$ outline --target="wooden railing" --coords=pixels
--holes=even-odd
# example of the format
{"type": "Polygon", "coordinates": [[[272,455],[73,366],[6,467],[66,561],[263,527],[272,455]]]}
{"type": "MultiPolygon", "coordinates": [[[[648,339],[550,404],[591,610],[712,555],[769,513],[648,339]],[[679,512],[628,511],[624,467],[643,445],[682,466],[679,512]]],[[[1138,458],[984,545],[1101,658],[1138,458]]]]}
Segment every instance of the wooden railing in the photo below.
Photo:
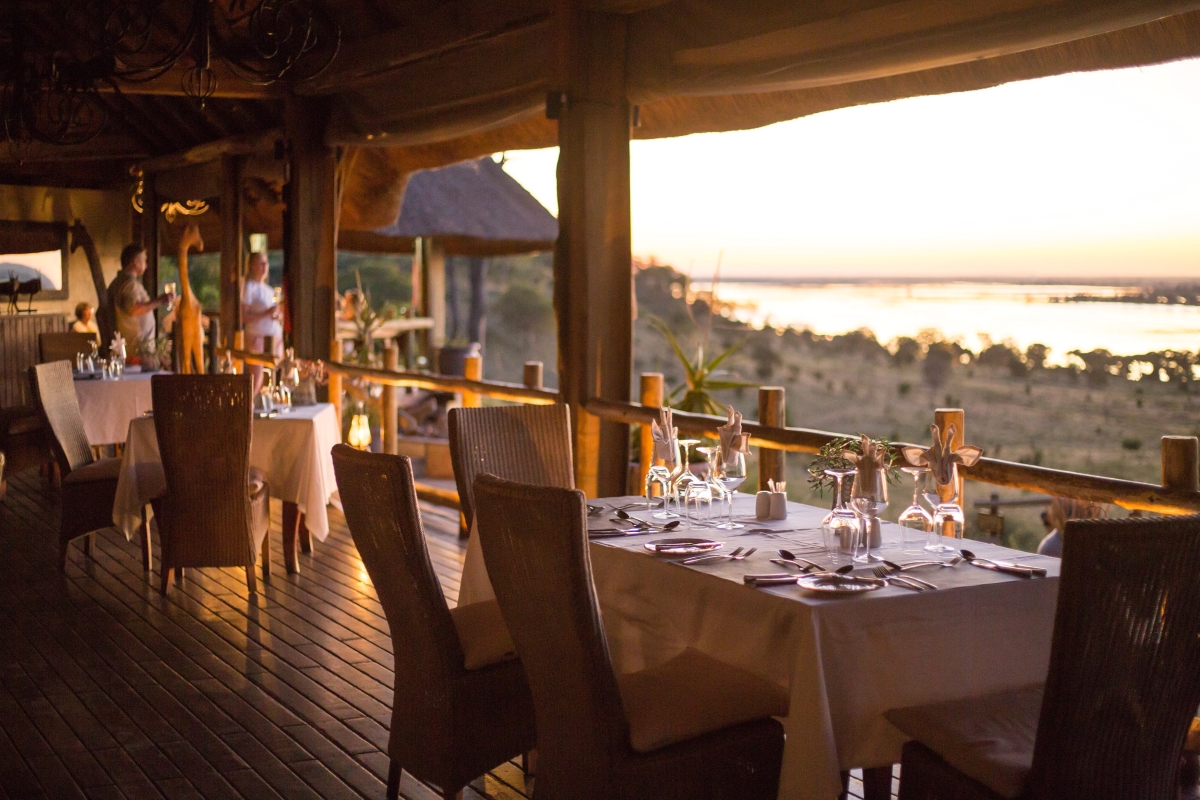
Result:
{"type": "MultiPolygon", "coordinates": [[[[974,466],[960,470],[965,479],[987,484],[1120,506],[1127,509],[1168,514],[1200,513],[1200,449],[1196,437],[1168,436],[1162,437],[1162,485],[1092,475],[984,457],[974,466]]],[[[561,401],[558,391],[542,388],[542,363],[529,361],[525,366],[525,384],[482,380],[481,358],[468,358],[465,377],[397,370],[397,347],[384,350],[386,370],[332,362],[325,364],[330,375],[330,397],[340,407],[341,377],[384,385],[383,434],[386,450],[394,451],[398,431],[395,396],[388,388],[411,387],[462,393],[464,406],[479,406],[481,397],[526,404],[549,404],[561,401]]],[[[764,386],[759,391],[759,422],[743,421],[743,430],[760,450],[759,489],[764,489],[769,478],[783,479],[783,462],[768,457],[775,452],[817,453],[827,443],[846,434],[784,426],[784,389],[764,386]]],[[[642,375],[641,404],[593,398],[584,405],[587,412],[602,419],[641,426],[642,452],[651,452],[649,429],[664,401],[662,376],[657,374],[642,375]]],[[[725,418],[673,410],[673,422],[681,431],[714,438],[725,418]]],[[[226,351],[237,360],[274,367],[275,359],[238,349],[226,351]]],[[[441,489],[438,496],[427,499],[444,504],[452,504],[441,489]]],[[[641,478],[649,465],[641,464],[641,478]]],[[[962,415],[959,409],[943,413],[962,415]]]]}

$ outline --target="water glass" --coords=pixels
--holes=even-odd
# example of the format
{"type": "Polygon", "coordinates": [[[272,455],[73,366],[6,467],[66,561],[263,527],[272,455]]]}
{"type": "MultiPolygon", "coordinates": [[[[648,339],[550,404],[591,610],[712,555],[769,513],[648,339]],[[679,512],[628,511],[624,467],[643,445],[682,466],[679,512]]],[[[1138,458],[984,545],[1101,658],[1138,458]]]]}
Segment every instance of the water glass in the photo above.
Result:
{"type": "Polygon", "coordinates": [[[933,529],[933,518],[920,503],[919,496],[922,478],[929,470],[924,467],[913,467],[909,466],[900,468],[905,473],[913,476],[914,483],[912,504],[901,513],[897,522],[901,526],[903,535],[902,546],[903,552],[907,554],[920,554],[926,544],[929,534],[933,529]]]}
{"type": "Polygon", "coordinates": [[[934,509],[932,529],[928,536],[928,542],[924,550],[936,553],[942,560],[949,560],[958,554],[961,548],[964,529],[964,514],[962,508],[955,503],[941,503],[934,509]]]}
{"type": "MultiPolygon", "coordinates": [[[[663,507],[663,518],[677,516],[669,512],[667,508],[671,475],[671,471],[668,467],[661,465],[655,465],[650,467],[647,473],[645,483],[645,495],[647,499],[647,510],[652,509],[655,505],[653,501],[654,495],[653,488],[660,485],[663,507]]],[[[659,513],[653,516],[659,517],[659,513]]]]}
{"type": "Polygon", "coordinates": [[[733,521],[733,496],[735,492],[746,480],[746,471],[745,454],[739,451],[728,454],[728,459],[723,459],[718,455],[716,461],[716,479],[724,493],[727,506],[727,520],[717,525],[718,528],[725,530],[739,529],[745,527],[741,524],[733,521]]]}
{"type": "Polygon", "coordinates": [[[713,497],[712,488],[706,481],[696,480],[688,486],[686,491],[685,508],[689,524],[693,527],[706,527],[711,517],[713,497]]]}

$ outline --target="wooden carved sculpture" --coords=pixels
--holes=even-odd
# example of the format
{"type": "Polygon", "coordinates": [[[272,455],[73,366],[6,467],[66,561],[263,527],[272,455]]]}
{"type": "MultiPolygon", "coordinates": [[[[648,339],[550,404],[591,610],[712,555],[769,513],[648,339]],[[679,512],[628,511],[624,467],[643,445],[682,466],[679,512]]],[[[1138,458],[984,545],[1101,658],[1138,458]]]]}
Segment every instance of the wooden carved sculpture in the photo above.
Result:
{"type": "Polygon", "coordinates": [[[188,249],[194,246],[197,252],[203,252],[204,246],[198,226],[193,223],[187,226],[180,237],[178,255],[179,287],[180,291],[176,311],[176,345],[178,349],[180,372],[186,374],[203,374],[203,335],[200,305],[194,294],[190,285],[188,270],[188,249]]]}

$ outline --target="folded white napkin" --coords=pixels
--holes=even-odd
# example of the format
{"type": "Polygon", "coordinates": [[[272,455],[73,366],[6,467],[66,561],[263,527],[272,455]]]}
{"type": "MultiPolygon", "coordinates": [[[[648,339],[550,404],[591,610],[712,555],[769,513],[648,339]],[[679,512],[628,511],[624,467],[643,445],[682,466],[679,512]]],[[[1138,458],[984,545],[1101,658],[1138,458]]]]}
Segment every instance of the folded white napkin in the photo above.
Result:
{"type": "Polygon", "coordinates": [[[673,467],[677,462],[677,441],[678,432],[677,428],[673,427],[672,412],[671,408],[661,408],[659,414],[659,421],[651,421],[651,428],[655,457],[665,462],[666,466],[673,467]]]}
{"type": "Polygon", "coordinates": [[[727,424],[718,428],[718,432],[720,439],[720,457],[723,463],[727,463],[733,460],[733,454],[739,452],[748,453],[749,434],[742,434],[742,414],[738,412],[731,406],[727,406],[728,419],[727,424]]]}

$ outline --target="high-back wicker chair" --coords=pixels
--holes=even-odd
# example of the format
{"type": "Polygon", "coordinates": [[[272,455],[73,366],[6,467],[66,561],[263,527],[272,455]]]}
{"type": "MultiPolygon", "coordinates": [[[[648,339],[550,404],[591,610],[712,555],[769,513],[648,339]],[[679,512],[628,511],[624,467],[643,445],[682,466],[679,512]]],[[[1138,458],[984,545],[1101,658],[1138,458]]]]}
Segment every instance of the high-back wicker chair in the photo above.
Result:
{"type": "Polygon", "coordinates": [[[469,526],[473,522],[476,506],[472,486],[477,475],[487,473],[510,480],[533,485],[574,488],[569,408],[565,403],[541,406],[525,405],[485,408],[458,408],[450,410],[448,419],[451,456],[462,512],[469,526]]]}
{"type": "Polygon", "coordinates": [[[95,459],[84,429],[82,416],[74,388],[71,364],[65,360],[30,366],[29,375],[31,391],[46,425],[51,434],[52,449],[62,477],[60,536],[60,569],[65,570],[70,542],[85,535],[85,553],[91,554],[93,531],[113,526],[113,506],[121,464],[118,458],[95,459]]]}
{"type": "Polygon", "coordinates": [[[269,577],[269,490],[261,473],[249,466],[252,414],[250,377],[246,375],[155,375],[151,379],[155,427],[166,483],[166,493],[152,502],[161,538],[161,591],[166,594],[170,570],[191,567],[244,567],[250,593],[256,592],[254,568],[258,553],[262,550],[264,579],[269,577]]]}
{"type": "Polygon", "coordinates": [[[771,798],[776,798],[783,744],[783,727],[769,716],[787,714],[787,692],[781,687],[692,650],[650,670],[615,676],[592,579],[586,532],[586,503],[582,491],[515,484],[486,474],[475,479],[478,532],[496,596],[529,679],[537,722],[539,759],[536,794],[539,799],[632,800],[639,798],[771,798]],[[698,687],[720,687],[721,691],[707,691],[698,687]]]}
{"type": "Polygon", "coordinates": [[[1070,521],[1066,524],[1062,567],[1048,676],[1045,686],[888,713],[889,720],[915,739],[903,748],[900,799],[1029,797],[1033,800],[1142,800],[1176,797],[1178,769],[1186,735],[1200,698],[1200,516],[1160,520],[1070,521]]]}
{"type": "Polygon", "coordinates": [[[88,354],[92,352],[92,343],[99,344],[100,340],[98,334],[90,333],[81,333],[73,331],[41,332],[38,337],[40,361],[46,363],[61,360],[65,360],[73,364],[78,353],[88,354]]]}
{"type": "Polygon", "coordinates": [[[532,749],[535,739],[532,704],[522,666],[511,654],[511,640],[506,640],[497,651],[476,660],[491,663],[467,666],[481,642],[472,635],[487,637],[500,630],[507,638],[495,603],[491,603],[492,622],[480,618],[486,604],[449,610],[427,550],[409,458],[398,456],[364,453],[342,444],[333,448],[334,469],[348,526],[387,617],[393,642],[395,677],[392,722],[388,749],[391,760],[387,797],[397,798],[401,769],[441,786],[445,797],[454,797],[465,784],[507,760],[532,749]]]}

